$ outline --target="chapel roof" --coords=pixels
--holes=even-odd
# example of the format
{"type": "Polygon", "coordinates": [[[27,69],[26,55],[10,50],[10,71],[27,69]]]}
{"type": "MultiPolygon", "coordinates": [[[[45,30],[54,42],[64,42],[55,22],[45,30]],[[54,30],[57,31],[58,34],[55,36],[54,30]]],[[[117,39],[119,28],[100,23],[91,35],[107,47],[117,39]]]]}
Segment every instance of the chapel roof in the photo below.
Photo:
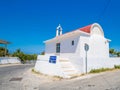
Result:
{"type": "MultiPolygon", "coordinates": [[[[99,29],[100,30],[99,35],[105,36],[104,35],[104,33],[101,26],[97,23],[93,23],[93,24],[88,25],[81,28],[79,28],[77,29],[63,34],[55,37],[55,38],[44,41],[46,42],[50,42],[48,41],[56,40],[62,38],[66,38],[70,37],[74,35],[80,35],[78,34],[87,35],[91,35],[96,33],[96,31],[94,32],[90,31],[94,28],[93,27],[97,26],[99,29]]],[[[98,36],[98,31],[97,34],[98,36]]]]}
{"type": "Polygon", "coordinates": [[[87,25],[89,26],[86,26],[78,29],[81,31],[88,33],[90,33],[90,30],[92,25],[87,25]]]}

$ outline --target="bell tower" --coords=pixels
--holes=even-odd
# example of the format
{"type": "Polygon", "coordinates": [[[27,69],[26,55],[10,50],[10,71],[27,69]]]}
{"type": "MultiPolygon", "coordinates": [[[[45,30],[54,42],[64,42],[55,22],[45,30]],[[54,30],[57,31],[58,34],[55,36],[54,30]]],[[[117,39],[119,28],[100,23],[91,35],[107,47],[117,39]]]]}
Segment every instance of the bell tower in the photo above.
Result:
{"type": "Polygon", "coordinates": [[[57,28],[56,29],[56,36],[58,36],[62,35],[62,28],[60,24],[59,24],[57,28]]]}

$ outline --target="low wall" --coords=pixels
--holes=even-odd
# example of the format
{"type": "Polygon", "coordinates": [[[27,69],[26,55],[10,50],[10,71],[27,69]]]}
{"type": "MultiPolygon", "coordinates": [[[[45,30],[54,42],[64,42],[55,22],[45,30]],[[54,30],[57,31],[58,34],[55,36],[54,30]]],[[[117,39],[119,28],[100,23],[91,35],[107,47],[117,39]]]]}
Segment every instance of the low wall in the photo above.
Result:
{"type": "MultiPolygon", "coordinates": [[[[106,68],[114,68],[114,65],[120,65],[120,58],[116,57],[112,58],[113,57],[108,58],[110,57],[106,58],[99,58],[89,57],[87,60],[87,72],[90,72],[92,68],[93,69],[106,68]]],[[[85,58],[79,57],[76,55],[72,55],[68,57],[69,60],[75,67],[79,72],[79,73],[83,74],[81,73],[86,73],[86,62],[85,58]]]]}
{"type": "MultiPolygon", "coordinates": [[[[90,72],[92,68],[93,69],[106,68],[114,68],[114,65],[120,65],[120,58],[114,57],[115,58],[110,57],[112,58],[107,57],[109,58],[97,58],[91,57],[90,59],[90,56],[87,60],[87,72],[90,72]]],[[[76,56],[69,56],[70,63],[71,61],[72,63],[79,72],[79,73],[83,74],[81,73],[86,73],[86,62],[85,58],[79,57],[75,55],[76,56]]]]}
{"type": "MultiPolygon", "coordinates": [[[[88,72],[92,69],[105,68],[114,68],[114,65],[120,65],[120,58],[116,58],[118,57],[114,58],[88,58],[87,62],[88,68],[87,67],[88,71],[88,72]]],[[[85,63],[84,62],[84,64],[85,64],[85,63]]]]}
{"type": "Polygon", "coordinates": [[[21,60],[17,57],[0,57],[0,64],[12,64],[17,63],[21,63],[21,60]]]}
{"type": "MultiPolygon", "coordinates": [[[[35,66],[35,70],[37,71],[48,75],[57,76],[65,77],[65,76],[61,68],[61,62],[60,64],[59,59],[62,58],[57,56],[57,58],[56,63],[50,63],[49,61],[50,55],[38,55],[37,60],[35,66]]],[[[91,69],[108,68],[114,68],[114,65],[120,65],[120,58],[99,58],[89,57],[87,60],[87,72],[90,72],[91,69]]],[[[73,55],[69,56],[68,60],[69,58],[69,60],[80,74],[85,73],[86,73],[86,62],[85,58],[79,57],[77,55],[71,56],[73,55]]]]}
{"type": "MultiPolygon", "coordinates": [[[[79,56],[81,55],[74,53],[59,53],[61,54],[57,54],[61,57],[59,58],[64,58],[62,59],[66,58],[71,62],[79,73],[81,73],[86,72],[84,70],[85,64],[84,66],[84,61],[82,57],[79,56]]],[[[48,55],[56,55],[54,54],[45,54],[48,55]]]]}
{"type": "Polygon", "coordinates": [[[54,75],[55,76],[59,76],[63,77],[64,75],[61,70],[59,61],[59,57],[57,57],[56,63],[49,63],[49,60],[50,56],[48,55],[38,55],[36,63],[34,68],[36,72],[37,71],[41,73],[42,73],[53,76],[54,75]]]}

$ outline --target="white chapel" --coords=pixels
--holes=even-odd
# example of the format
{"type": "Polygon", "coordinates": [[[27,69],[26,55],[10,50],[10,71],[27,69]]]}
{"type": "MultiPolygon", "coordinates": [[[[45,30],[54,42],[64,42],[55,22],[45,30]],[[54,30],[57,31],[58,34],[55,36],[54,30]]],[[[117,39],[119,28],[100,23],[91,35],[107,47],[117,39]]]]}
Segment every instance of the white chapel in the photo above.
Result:
{"type": "Polygon", "coordinates": [[[113,68],[115,64],[116,65],[120,65],[120,58],[110,58],[109,55],[109,44],[110,40],[105,37],[104,32],[101,26],[97,23],[93,23],[93,24],[80,28],[77,29],[67,33],[62,34],[62,28],[60,24],[56,29],[56,34],[54,38],[44,41],[45,45],[45,55],[38,55],[36,64],[35,65],[35,70],[44,74],[55,76],[59,76],[65,78],[69,78],[76,75],[90,72],[92,69],[105,68],[113,68]]]}
{"type": "Polygon", "coordinates": [[[109,42],[110,40],[106,38],[105,39],[104,33],[102,28],[99,24],[95,23],[90,25],[89,25],[75,30],[64,34],[62,34],[62,27],[59,25],[56,30],[56,37],[55,37],[44,42],[45,44],[45,54],[54,55],[61,56],[59,57],[64,57],[64,56],[69,58],[70,56],[85,57],[85,54],[84,45],[87,44],[89,45],[88,56],[91,57],[109,57],[109,42]]]}

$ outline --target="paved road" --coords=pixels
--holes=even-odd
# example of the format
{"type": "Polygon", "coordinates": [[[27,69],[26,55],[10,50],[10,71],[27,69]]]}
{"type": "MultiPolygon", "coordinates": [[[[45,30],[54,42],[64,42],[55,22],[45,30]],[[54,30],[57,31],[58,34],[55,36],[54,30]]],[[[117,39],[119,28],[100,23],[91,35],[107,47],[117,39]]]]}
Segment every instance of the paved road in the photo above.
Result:
{"type": "Polygon", "coordinates": [[[4,79],[2,78],[8,79],[8,78],[13,76],[14,74],[14,76],[18,75],[22,75],[25,71],[32,67],[33,67],[33,65],[27,64],[28,65],[22,64],[18,64],[20,65],[15,64],[17,65],[1,65],[0,68],[0,78],[4,79]]]}
{"type": "Polygon", "coordinates": [[[102,73],[98,74],[93,74],[80,77],[75,79],[65,80],[56,80],[50,77],[48,77],[41,75],[33,74],[31,71],[31,67],[32,69],[33,65],[14,65],[10,66],[0,66],[0,90],[120,90],[120,70],[118,70],[107,72],[102,73]]]}
{"type": "Polygon", "coordinates": [[[21,85],[21,81],[23,80],[24,76],[28,70],[34,66],[35,65],[30,64],[32,65],[28,64],[24,65],[26,64],[18,64],[20,65],[15,64],[17,65],[0,65],[0,90],[22,90],[21,85]]]}
{"type": "Polygon", "coordinates": [[[92,73],[92,75],[84,76],[81,78],[79,78],[71,80],[58,82],[57,82],[53,84],[55,85],[51,84],[49,86],[47,85],[43,87],[43,90],[120,90],[120,70],[117,70],[115,71],[106,72],[102,73],[93,75],[92,73]]]}

